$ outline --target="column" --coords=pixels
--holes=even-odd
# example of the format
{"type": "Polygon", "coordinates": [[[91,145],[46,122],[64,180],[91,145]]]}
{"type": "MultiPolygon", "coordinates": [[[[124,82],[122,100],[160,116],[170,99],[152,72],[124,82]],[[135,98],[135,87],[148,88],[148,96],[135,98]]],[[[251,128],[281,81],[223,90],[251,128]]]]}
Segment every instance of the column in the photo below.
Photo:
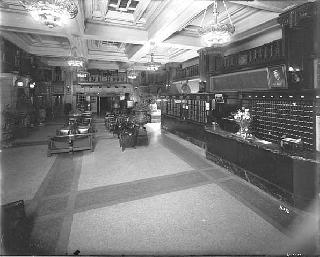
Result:
{"type": "Polygon", "coordinates": [[[64,68],[64,75],[65,73],[64,82],[65,88],[64,93],[65,103],[69,103],[72,105],[72,109],[75,110],[76,110],[76,102],[75,98],[76,94],[73,83],[73,77],[74,75],[72,70],[66,68],[65,70],[64,68]]]}
{"type": "Polygon", "coordinates": [[[283,47],[287,68],[292,67],[294,71],[288,72],[289,89],[311,89],[316,87],[315,78],[315,67],[317,56],[319,53],[319,15],[316,10],[319,6],[319,2],[307,2],[306,4],[300,5],[293,9],[279,15],[278,22],[282,25],[283,39],[283,47]],[[296,75],[301,76],[301,81],[298,83],[296,79],[296,75]]]}
{"type": "Polygon", "coordinates": [[[199,66],[200,80],[205,81],[206,83],[206,87],[205,91],[208,92],[212,92],[213,90],[213,85],[210,84],[210,77],[222,71],[223,67],[223,49],[220,47],[212,47],[210,48],[205,48],[201,49],[198,51],[199,55],[199,66]]]}
{"type": "Polygon", "coordinates": [[[320,87],[320,2],[318,1],[316,2],[315,3],[315,11],[316,15],[315,17],[314,34],[314,43],[313,41],[314,47],[314,53],[315,57],[313,65],[314,69],[314,87],[319,89],[320,87]]]}

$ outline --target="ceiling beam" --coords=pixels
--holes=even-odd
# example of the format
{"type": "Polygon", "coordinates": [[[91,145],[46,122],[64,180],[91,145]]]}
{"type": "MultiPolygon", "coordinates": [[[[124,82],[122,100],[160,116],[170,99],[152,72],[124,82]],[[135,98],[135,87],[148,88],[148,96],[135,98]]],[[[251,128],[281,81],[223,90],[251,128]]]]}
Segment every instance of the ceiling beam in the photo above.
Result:
{"type": "Polygon", "coordinates": [[[150,40],[157,42],[162,42],[178,30],[183,29],[184,25],[188,23],[191,17],[193,17],[205,9],[211,4],[211,1],[201,0],[197,1],[189,0],[185,0],[182,6],[180,0],[171,0],[158,16],[150,27],[148,33],[150,40]]]}
{"type": "MultiPolygon", "coordinates": [[[[0,30],[5,31],[45,35],[54,36],[65,37],[69,40],[71,48],[72,47],[76,46],[78,51],[77,55],[86,57],[87,49],[85,40],[80,37],[75,35],[83,35],[84,25],[83,8],[80,7],[80,11],[75,19],[71,21],[68,25],[63,28],[57,27],[52,29],[33,20],[29,14],[21,12],[16,12],[1,10],[0,13],[0,30]]],[[[31,44],[29,47],[29,52],[33,54],[39,55],[43,55],[62,56],[60,55],[68,56],[70,53],[70,51],[63,49],[46,48],[48,54],[45,53],[45,49],[41,50],[40,48],[34,47],[31,44]]]]}
{"type": "Polygon", "coordinates": [[[64,27],[60,27],[50,28],[36,21],[26,12],[19,12],[11,10],[0,9],[0,28],[4,28],[4,29],[18,32],[31,33],[45,34],[46,35],[65,36],[73,34],[78,35],[82,35],[84,31],[84,14],[81,0],[79,2],[79,11],[77,17],[73,19],[68,20],[68,23],[64,27]]]}
{"type": "Polygon", "coordinates": [[[36,46],[31,44],[27,42],[21,37],[17,34],[12,32],[2,31],[1,35],[6,39],[19,47],[30,54],[41,56],[60,57],[64,57],[68,56],[70,51],[68,49],[61,47],[51,47],[47,45],[43,46],[36,46]]]}
{"type": "Polygon", "coordinates": [[[93,60],[89,60],[88,65],[88,69],[93,69],[110,70],[118,70],[119,68],[119,64],[115,62],[99,61],[93,60]]]}
{"type": "Polygon", "coordinates": [[[191,34],[182,31],[173,35],[169,38],[160,43],[159,44],[159,45],[164,46],[179,48],[186,49],[194,49],[196,50],[203,47],[203,45],[199,36],[189,35],[191,34]]]}
{"type": "Polygon", "coordinates": [[[11,33],[6,31],[1,31],[1,36],[2,36],[9,41],[14,44],[28,53],[30,53],[30,48],[28,44],[15,33],[11,33]]]}
{"type": "Polygon", "coordinates": [[[133,0],[129,0],[127,3],[126,7],[126,11],[128,11],[128,9],[132,1],[133,0]]]}
{"type": "Polygon", "coordinates": [[[51,48],[45,47],[35,47],[31,46],[30,48],[29,46],[30,52],[30,53],[39,56],[44,56],[57,57],[61,57],[65,58],[65,57],[69,56],[69,49],[57,48],[49,47],[51,48]]]}
{"type": "Polygon", "coordinates": [[[127,56],[123,54],[119,53],[109,52],[93,51],[89,51],[88,55],[88,59],[95,60],[112,61],[118,61],[127,62],[128,60],[127,56]]]}
{"type": "Polygon", "coordinates": [[[87,1],[83,0],[84,14],[86,16],[84,16],[86,20],[88,19],[92,19],[93,17],[92,18],[93,10],[93,1],[87,1]]]}
{"type": "Polygon", "coordinates": [[[109,0],[91,0],[93,1],[88,1],[91,6],[91,13],[89,13],[89,16],[91,19],[104,20],[105,17],[108,10],[108,8],[109,0]]]}
{"type": "Polygon", "coordinates": [[[145,30],[139,29],[132,27],[128,27],[111,24],[90,22],[87,22],[85,31],[84,36],[85,39],[90,39],[108,41],[120,42],[138,44],[142,44],[146,42],[148,38],[148,34],[145,30]]]}
{"type": "MultiPolygon", "coordinates": [[[[210,1],[201,1],[185,0],[181,7],[181,0],[172,0],[167,2],[166,6],[162,10],[149,28],[148,33],[148,42],[157,42],[161,43],[162,42],[178,30],[182,28],[190,19],[190,16],[194,16],[210,5],[210,1]]],[[[150,52],[149,44],[144,44],[144,46],[140,48],[134,53],[129,53],[129,60],[138,62],[141,58],[150,52]]]]}
{"type": "Polygon", "coordinates": [[[128,53],[128,57],[131,62],[139,62],[142,57],[146,56],[149,52],[149,47],[147,43],[146,44],[142,46],[137,49],[133,49],[128,53]],[[132,52],[133,51],[135,52],[132,52]]]}
{"type": "Polygon", "coordinates": [[[180,63],[193,58],[198,57],[199,57],[199,55],[197,51],[193,50],[188,50],[184,52],[183,51],[183,55],[181,54],[171,58],[170,59],[171,62],[178,62],[180,63]]]}
{"type": "Polygon", "coordinates": [[[281,13],[285,10],[284,9],[290,6],[303,3],[308,2],[308,0],[296,0],[276,1],[264,0],[244,1],[232,1],[232,0],[229,2],[233,3],[248,6],[254,8],[263,10],[271,12],[281,13]]]}
{"type": "Polygon", "coordinates": [[[133,14],[134,19],[134,23],[137,23],[140,19],[147,8],[151,1],[152,0],[140,0],[133,14]]]}
{"type": "Polygon", "coordinates": [[[232,37],[232,43],[243,40],[251,38],[255,36],[259,36],[259,35],[273,31],[279,31],[280,34],[281,32],[281,25],[278,23],[277,18],[275,18],[273,19],[268,21],[255,27],[249,29],[243,32],[237,34],[232,37]]]}
{"type": "Polygon", "coordinates": [[[120,5],[121,1],[122,0],[118,0],[117,7],[116,5],[116,10],[119,10],[120,5]]]}
{"type": "MultiPolygon", "coordinates": [[[[84,21],[83,12],[81,7],[80,10],[76,18],[70,21],[71,22],[62,28],[58,27],[54,28],[50,28],[33,20],[29,14],[21,12],[16,12],[0,10],[0,30],[5,31],[10,31],[15,32],[36,34],[54,36],[65,37],[69,40],[71,48],[76,46],[77,50],[77,55],[80,56],[86,57],[87,53],[87,48],[85,40],[81,36],[84,30],[84,21]]],[[[29,52],[33,54],[45,55],[45,51],[37,50],[31,44],[29,52]],[[31,50],[35,50],[31,52],[31,50]]],[[[61,51],[50,51],[51,48],[47,48],[48,54],[55,56],[61,56],[61,51]]],[[[65,50],[62,50],[63,54],[66,56],[70,54],[70,49],[67,55],[65,50]]]]}
{"type": "Polygon", "coordinates": [[[54,32],[48,31],[46,31],[28,28],[21,28],[9,26],[3,26],[0,21],[0,31],[4,31],[20,33],[27,33],[41,35],[54,36],[59,37],[63,37],[67,38],[67,36],[65,35],[61,35],[61,33],[54,32]]]}
{"type": "Polygon", "coordinates": [[[34,33],[48,35],[60,36],[64,37],[66,36],[66,32],[63,28],[57,27],[52,29],[33,20],[33,18],[27,13],[20,12],[16,12],[8,10],[0,9],[0,29],[9,31],[13,31],[27,33],[34,33]]]}

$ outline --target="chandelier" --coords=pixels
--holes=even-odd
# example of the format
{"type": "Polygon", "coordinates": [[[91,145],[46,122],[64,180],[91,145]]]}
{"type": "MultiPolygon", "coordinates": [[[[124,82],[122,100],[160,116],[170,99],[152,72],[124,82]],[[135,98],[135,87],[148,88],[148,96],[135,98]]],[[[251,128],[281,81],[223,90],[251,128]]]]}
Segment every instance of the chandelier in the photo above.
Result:
{"type": "Polygon", "coordinates": [[[82,56],[78,56],[79,53],[78,52],[77,47],[72,47],[70,50],[70,56],[66,57],[66,59],[65,60],[71,71],[81,72],[85,72],[86,70],[86,59],[82,56]]]}
{"type": "Polygon", "coordinates": [[[67,62],[68,66],[72,67],[76,67],[77,68],[84,67],[84,63],[85,63],[83,59],[83,58],[76,57],[72,57],[72,56],[68,58],[67,62]]]}
{"type": "Polygon", "coordinates": [[[231,23],[227,24],[223,24],[219,22],[218,21],[218,17],[219,13],[217,10],[217,0],[214,0],[213,7],[213,12],[214,18],[212,22],[205,26],[203,26],[203,22],[206,14],[207,8],[205,11],[203,18],[201,22],[201,28],[199,29],[199,33],[202,38],[203,42],[208,46],[215,46],[224,44],[229,42],[232,34],[235,32],[235,27],[232,23],[231,18],[226,5],[225,0],[223,0],[223,3],[228,16],[229,22],[231,23]]]}
{"type": "Polygon", "coordinates": [[[19,0],[25,7],[29,12],[33,19],[51,28],[64,25],[67,23],[68,19],[72,19],[76,17],[78,12],[78,8],[76,4],[71,0],[19,0]]]}
{"type": "Polygon", "coordinates": [[[151,53],[151,59],[149,63],[147,63],[147,70],[152,71],[157,71],[161,64],[154,62],[154,55],[155,54],[151,53]]]}
{"type": "Polygon", "coordinates": [[[130,79],[136,79],[137,77],[137,75],[135,71],[133,70],[135,69],[132,69],[128,71],[128,73],[127,77],[130,79]]]}

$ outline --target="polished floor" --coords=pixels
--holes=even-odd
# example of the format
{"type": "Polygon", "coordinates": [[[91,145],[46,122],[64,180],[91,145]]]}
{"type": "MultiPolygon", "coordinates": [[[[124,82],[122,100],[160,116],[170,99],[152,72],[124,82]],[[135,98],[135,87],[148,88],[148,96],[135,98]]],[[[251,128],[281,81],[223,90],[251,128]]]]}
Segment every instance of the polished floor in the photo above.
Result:
{"type": "MultiPolygon", "coordinates": [[[[60,124],[54,123],[33,130],[28,137],[17,140],[14,146],[1,150],[2,174],[2,204],[24,199],[27,215],[30,221],[29,247],[26,254],[41,255],[116,255],[122,254],[145,255],[239,255],[315,253],[315,236],[317,232],[315,212],[302,212],[284,204],[204,158],[204,150],[169,133],[161,132],[159,123],[147,124],[149,143],[121,151],[117,138],[105,130],[102,122],[96,124],[97,129],[94,152],[87,151],[54,155],[47,158],[47,137],[54,134],[60,124]]],[[[7,253],[2,248],[2,255],[7,253]]]]}

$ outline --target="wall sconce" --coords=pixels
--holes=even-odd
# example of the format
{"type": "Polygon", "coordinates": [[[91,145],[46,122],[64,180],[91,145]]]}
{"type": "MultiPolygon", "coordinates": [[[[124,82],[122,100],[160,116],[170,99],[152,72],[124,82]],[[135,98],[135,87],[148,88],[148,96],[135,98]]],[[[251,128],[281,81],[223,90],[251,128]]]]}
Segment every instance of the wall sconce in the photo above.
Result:
{"type": "Polygon", "coordinates": [[[29,84],[29,88],[32,89],[36,88],[35,87],[35,82],[33,82],[29,84]]]}
{"type": "Polygon", "coordinates": [[[15,82],[15,86],[20,87],[24,87],[24,80],[20,77],[18,77],[15,82]]]}

